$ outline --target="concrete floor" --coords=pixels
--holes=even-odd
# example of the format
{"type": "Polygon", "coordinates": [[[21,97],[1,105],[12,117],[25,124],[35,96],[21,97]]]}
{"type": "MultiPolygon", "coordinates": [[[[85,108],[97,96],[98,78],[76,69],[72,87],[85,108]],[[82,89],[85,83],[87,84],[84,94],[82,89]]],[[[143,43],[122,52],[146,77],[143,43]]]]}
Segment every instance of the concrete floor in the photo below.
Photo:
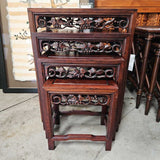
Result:
{"type": "MultiPolygon", "coordinates": [[[[0,160],[70,160],[74,159],[79,160],[160,160],[160,123],[155,122],[156,112],[155,107],[152,107],[150,112],[148,116],[144,116],[144,106],[145,102],[144,100],[140,106],[140,109],[135,109],[135,93],[131,93],[126,89],[125,99],[121,124],[115,140],[112,145],[112,151],[105,151],[104,142],[76,141],[58,142],[57,145],[56,150],[52,151],[48,150],[47,142],[40,118],[39,103],[37,94],[3,94],[0,89],[0,160]]],[[[87,116],[69,116],[67,117],[62,117],[61,119],[62,125],[58,128],[56,126],[56,133],[76,133],[80,132],[85,133],[104,134],[105,130],[103,126],[99,125],[100,121],[99,117],[87,116]]],[[[92,107],[94,110],[98,107],[92,107]]],[[[156,103],[152,105],[156,105],[156,103]]],[[[81,107],[77,107],[81,109],[81,107]]]]}

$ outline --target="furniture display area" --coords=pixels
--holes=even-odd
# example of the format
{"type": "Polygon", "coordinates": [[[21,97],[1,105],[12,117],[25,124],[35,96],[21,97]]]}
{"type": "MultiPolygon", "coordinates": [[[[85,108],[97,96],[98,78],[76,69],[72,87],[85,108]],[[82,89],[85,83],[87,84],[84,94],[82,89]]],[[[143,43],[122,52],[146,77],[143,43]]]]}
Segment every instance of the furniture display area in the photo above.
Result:
{"type": "Polygon", "coordinates": [[[136,27],[135,38],[135,44],[137,60],[137,64],[139,64],[138,70],[135,70],[139,81],[137,81],[138,86],[137,87],[138,91],[137,93],[136,108],[139,108],[140,103],[142,94],[144,90],[146,93],[146,99],[145,115],[148,115],[150,107],[150,103],[153,95],[157,98],[158,102],[158,108],[156,121],[159,122],[160,120],[160,86],[158,80],[158,73],[160,61],[160,40],[159,42],[160,34],[160,28],[155,26],[153,27],[146,26],[142,27],[136,27]],[[151,65],[150,61],[154,58],[153,62],[151,65]],[[150,72],[152,73],[147,73],[150,72]]]}
{"type": "Polygon", "coordinates": [[[79,9],[42,9],[29,8],[28,10],[30,27],[36,70],[42,120],[48,141],[49,149],[55,149],[55,141],[68,140],[81,140],[104,141],[106,142],[106,150],[111,150],[111,145],[120,122],[123,103],[125,84],[127,76],[128,63],[129,55],[131,51],[131,43],[133,38],[136,16],[136,10],[132,9],[79,9]],[[99,115],[101,118],[101,124],[106,126],[107,132],[105,136],[101,136],[86,134],[82,134],[54,135],[54,124],[60,124],[60,116],[73,114],[86,115],[99,115]],[[61,111],[60,106],[73,105],[89,105],[102,106],[102,112],[80,111],[76,110],[72,111],[61,111]]]}
{"type": "Polygon", "coordinates": [[[160,78],[158,83],[158,80],[158,70],[159,64],[158,57],[160,39],[157,37],[160,29],[160,0],[154,0],[150,1],[146,0],[122,0],[116,1],[118,0],[107,1],[103,0],[99,1],[100,0],[95,0],[95,8],[104,8],[108,9],[112,8],[123,9],[127,8],[129,9],[136,8],[138,15],[137,13],[136,23],[137,31],[136,38],[139,33],[141,36],[141,41],[137,41],[137,37],[134,43],[135,43],[136,57],[137,55],[136,62],[138,64],[142,64],[138,67],[135,63],[134,73],[132,72],[128,74],[128,79],[132,84],[138,91],[137,96],[137,103],[136,108],[139,108],[140,98],[142,94],[142,92],[146,94],[147,100],[145,112],[146,116],[148,114],[150,106],[150,102],[152,98],[152,95],[154,95],[158,101],[158,108],[156,122],[160,121],[160,84],[159,86],[160,80],[160,78]],[[148,55],[150,51],[151,53],[149,54],[155,55],[156,58],[152,58],[155,63],[155,66],[154,63],[149,63],[149,60],[148,55]],[[139,49],[142,51],[137,51],[136,46],[138,49],[137,45],[141,44],[142,40],[143,41],[142,45],[143,50],[139,49]],[[154,73],[149,75],[146,71],[146,69],[154,73]],[[154,48],[153,51],[149,49],[151,44],[151,48],[154,48]],[[157,79],[156,86],[155,83],[155,79],[157,79]],[[148,78],[152,76],[152,80],[148,78]],[[156,45],[154,42],[156,38],[156,45]],[[143,47],[144,46],[146,46],[146,48],[143,47]]]}

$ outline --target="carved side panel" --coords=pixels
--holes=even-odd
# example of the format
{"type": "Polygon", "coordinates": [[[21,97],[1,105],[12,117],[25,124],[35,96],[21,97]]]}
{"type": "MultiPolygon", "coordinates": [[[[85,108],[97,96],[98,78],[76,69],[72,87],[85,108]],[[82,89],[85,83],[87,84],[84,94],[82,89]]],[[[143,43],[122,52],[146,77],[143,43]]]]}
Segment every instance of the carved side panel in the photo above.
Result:
{"type": "Polygon", "coordinates": [[[129,24],[129,18],[125,16],[119,16],[113,17],[115,16],[107,17],[108,16],[91,17],[83,16],[85,17],[64,16],[60,16],[60,17],[52,15],[48,15],[50,16],[37,16],[35,17],[36,21],[36,26],[37,32],[61,32],[65,31],[69,32],[73,31],[78,32],[82,32],[87,30],[89,32],[103,31],[110,32],[128,32],[129,24]]]}
{"type": "Polygon", "coordinates": [[[65,95],[67,94],[63,95],[64,94],[59,95],[51,94],[50,97],[51,97],[51,101],[53,104],[66,105],[109,105],[110,101],[110,96],[108,95],[89,95],[75,94],[71,94],[65,95]]]}
{"type": "Polygon", "coordinates": [[[148,14],[148,17],[147,24],[145,25],[150,26],[160,26],[160,14],[156,13],[158,14],[148,14]]]}
{"type": "Polygon", "coordinates": [[[44,64],[44,70],[46,79],[51,78],[57,78],[64,79],[62,78],[79,79],[112,79],[116,80],[116,78],[118,70],[118,66],[110,66],[102,68],[98,67],[80,67],[74,66],[76,67],[64,66],[57,66],[44,64]]]}
{"type": "Polygon", "coordinates": [[[52,56],[57,55],[72,55],[81,54],[79,55],[88,54],[98,54],[98,55],[102,54],[106,55],[107,54],[116,54],[120,56],[122,56],[122,41],[115,41],[117,40],[112,41],[108,41],[102,42],[104,41],[96,42],[73,41],[67,41],[60,40],[62,41],[54,40],[47,40],[49,41],[40,40],[39,43],[41,56],[42,55],[52,56]]]}
{"type": "Polygon", "coordinates": [[[136,25],[139,26],[160,26],[160,14],[158,13],[152,13],[154,14],[148,13],[139,13],[136,20],[136,25]]]}
{"type": "Polygon", "coordinates": [[[138,15],[136,19],[136,26],[146,26],[147,22],[147,18],[148,20],[147,15],[148,14],[141,13],[139,14],[138,15]]]}

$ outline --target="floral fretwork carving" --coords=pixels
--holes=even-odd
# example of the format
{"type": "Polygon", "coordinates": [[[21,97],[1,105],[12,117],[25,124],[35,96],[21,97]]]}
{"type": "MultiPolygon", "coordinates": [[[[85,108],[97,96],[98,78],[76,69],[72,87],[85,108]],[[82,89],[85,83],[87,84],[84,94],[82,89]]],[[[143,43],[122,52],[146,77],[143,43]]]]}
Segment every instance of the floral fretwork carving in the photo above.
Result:
{"type": "Polygon", "coordinates": [[[79,94],[73,95],[74,94],[66,95],[53,95],[52,93],[51,97],[52,101],[53,104],[66,105],[108,105],[110,101],[110,96],[106,95],[83,95],[79,94]]]}
{"type": "Polygon", "coordinates": [[[60,54],[60,55],[64,53],[65,56],[65,54],[76,53],[83,55],[81,54],[113,54],[111,53],[118,54],[120,57],[122,53],[122,49],[121,45],[122,45],[120,41],[115,41],[97,42],[91,42],[73,41],[41,41],[40,44],[40,51],[42,55],[45,54],[50,56],[51,55],[60,54]]]}
{"type": "Polygon", "coordinates": [[[52,66],[45,66],[45,72],[47,79],[50,78],[77,78],[94,79],[105,79],[103,78],[111,79],[115,79],[115,75],[116,69],[115,67],[102,68],[90,67],[66,67],[58,66],[60,67],[52,66]]]}
{"type": "Polygon", "coordinates": [[[36,29],[37,27],[37,32],[43,32],[41,31],[50,32],[57,32],[57,30],[55,29],[61,30],[65,30],[65,29],[69,31],[70,30],[76,29],[78,32],[82,32],[87,29],[89,29],[89,32],[103,31],[116,32],[128,32],[129,21],[128,17],[86,17],[74,17],[68,16],[70,17],[65,17],[43,16],[36,16],[37,24],[36,29]]]}

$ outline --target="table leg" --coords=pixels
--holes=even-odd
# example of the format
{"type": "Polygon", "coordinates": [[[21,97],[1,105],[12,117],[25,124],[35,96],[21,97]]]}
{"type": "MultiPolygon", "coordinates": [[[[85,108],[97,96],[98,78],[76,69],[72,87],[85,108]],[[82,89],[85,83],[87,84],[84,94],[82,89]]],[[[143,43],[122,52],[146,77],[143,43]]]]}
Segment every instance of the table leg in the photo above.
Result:
{"type": "Polygon", "coordinates": [[[101,125],[102,125],[106,124],[104,122],[104,120],[108,111],[107,110],[108,107],[106,106],[102,106],[101,119],[101,125]]]}
{"type": "Polygon", "coordinates": [[[147,99],[145,111],[145,115],[147,115],[149,111],[150,107],[150,103],[152,98],[153,93],[156,82],[158,71],[160,63],[160,49],[157,51],[156,52],[155,57],[156,55],[154,65],[151,78],[151,82],[148,95],[147,94],[147,99]]]}
{"type": "Polygon", "coordinates": [[[159,106],[157,114],[156,121],[159,122],[160,120],[160,106],[159,106]]]}
{"type": "Polygon", "coordinates": [[[55,113],[56,115],[55,120],[55,124],[59,125],[60,123],[60,118],[59,105],[58,104],[54,104],[55,113]]]}
{"type": "Polygon", "coordinates": [[[140,80],[138,88],[136,103],[136,108],[139,108],[140,101],[141,99],[143,84],[146,72],[147,60],[151,44],[152,37],[151,34],[148,34],[148,38],[147,36],[146,41],[145,49],[143,57],[143,62],[140,74],[140,80]]]}

